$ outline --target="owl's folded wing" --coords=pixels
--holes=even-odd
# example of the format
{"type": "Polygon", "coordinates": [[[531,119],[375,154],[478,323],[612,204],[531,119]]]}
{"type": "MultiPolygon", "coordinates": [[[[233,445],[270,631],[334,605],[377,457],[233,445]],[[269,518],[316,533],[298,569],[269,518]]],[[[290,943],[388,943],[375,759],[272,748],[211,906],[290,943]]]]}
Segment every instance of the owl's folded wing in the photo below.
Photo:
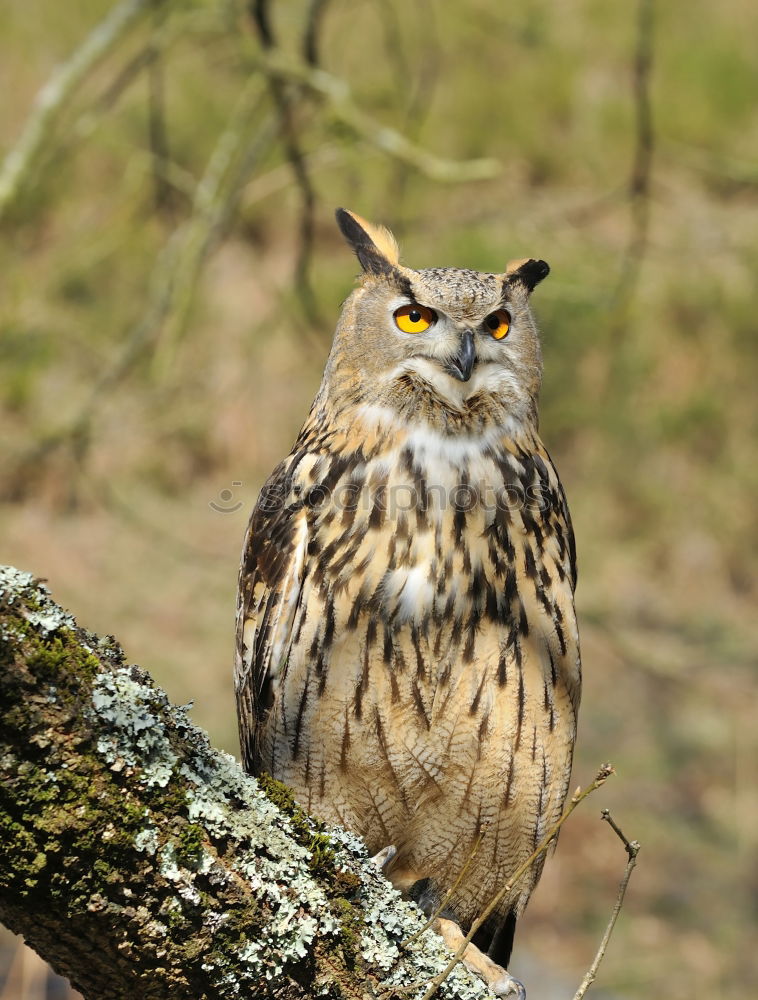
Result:
{"type": "Polygon", "coordinates": [[[263,489],[250,522],[243,551],[238,592],[235,679],[242,754],[246,770],[256,770],[258,734],[272,700],[274,684],[286,665],[296,612],[301,594],[308,530],[305,510],[301,502],[289,502],[287,469],[284,465],[278,468],[263,489]]]}

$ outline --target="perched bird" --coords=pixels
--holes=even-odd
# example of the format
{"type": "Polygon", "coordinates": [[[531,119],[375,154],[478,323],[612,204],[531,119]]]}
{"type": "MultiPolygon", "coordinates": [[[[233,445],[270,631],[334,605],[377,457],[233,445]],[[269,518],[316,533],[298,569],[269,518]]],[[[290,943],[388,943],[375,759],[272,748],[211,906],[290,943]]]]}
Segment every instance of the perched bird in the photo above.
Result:
{"type": "MultiPolygon", "coordinates": [[[[530,292],[550,272],[546,262],[527,258],[496,274],[451,268],[413,270],[400,264],[396,242],[389,232],[339,208],[337,224],[357,255],[364,274],[343,307],[320,389],[294,446],[263,487],[245,539],[239,582],[236,687],[243,764],[253,774],[265,772],[286,783],[307,812],[361,834],[372,852],[392,845],[396,849],[387,870],[391,880],[429,911],[454,887],[443,914],[446,940],[456,942],[544,837],[563,809],[570,775],[582,675],[573,597],[576,575],[573,531],[561,482],[538,433],[538,400],[542,371],[540,340],[529,306],[530,292]]],[[[499,968],[508,964],[515,926],[541,873],[542,859],[515,883],[475,938],[483,974],[503,993],[522,989],[499,968]]]]}

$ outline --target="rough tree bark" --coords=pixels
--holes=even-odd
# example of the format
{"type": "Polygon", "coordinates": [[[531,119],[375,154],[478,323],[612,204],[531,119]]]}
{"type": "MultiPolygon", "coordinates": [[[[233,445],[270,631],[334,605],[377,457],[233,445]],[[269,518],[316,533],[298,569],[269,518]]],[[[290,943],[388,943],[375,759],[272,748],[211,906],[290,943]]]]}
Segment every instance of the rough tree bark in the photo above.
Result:
{"type": "MultiPolygon", "coordinates": [[[[45,587],[28,574],[2,566],[0,584],[0,920],[20,934],[88,998],[213,998],[267,996],[288,999],[317,997],[416,997],[451,958],[440,939],[429,931],[405,948],[402,942],[424,925],[418,909],[402,900],[368,860],[362,843],[347,832],[315,824],[295,805],[284,786],[247,777],[233,758],[213,749],[182,707],[174,707],[141,668],[127,664],[117,641],[88,633],[54,602],[45,587]]],[[[471,1000],[492,995],[464,968],[458,967],[440,989],[440,997],[471,1000]]]]}

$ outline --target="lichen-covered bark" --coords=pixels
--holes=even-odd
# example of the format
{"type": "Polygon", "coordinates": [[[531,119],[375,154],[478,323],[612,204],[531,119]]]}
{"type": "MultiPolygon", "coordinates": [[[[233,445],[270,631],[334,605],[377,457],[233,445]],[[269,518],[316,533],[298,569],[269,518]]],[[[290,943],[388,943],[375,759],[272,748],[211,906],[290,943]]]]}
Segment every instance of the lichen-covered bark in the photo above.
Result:
{"type": "MultiPolygon", "coordinates": [[[[0,582],[0,920],[20,934],[89,998],[116,998],[337,997],[414,996],[450,959],[439,938],[428,932],[406,950],[402,941],[423,925],[419,911],[403,901],[369,863],[362,843],[344,831],[319,827],[294,804],[286,789],[274,782],[260,784],[244,773],[232,758],[211,748],[206,738],[139,667],[127,665],[117,642],[84,631],[52,601],[46,588],[26,573],[2,566],[0,582]],[[416,982],[419,989],[395,991],[416,982]]],[[[459,966],[440,990],[440,996],[468,1000],[489,995],[481,983],[459,966]]]]}

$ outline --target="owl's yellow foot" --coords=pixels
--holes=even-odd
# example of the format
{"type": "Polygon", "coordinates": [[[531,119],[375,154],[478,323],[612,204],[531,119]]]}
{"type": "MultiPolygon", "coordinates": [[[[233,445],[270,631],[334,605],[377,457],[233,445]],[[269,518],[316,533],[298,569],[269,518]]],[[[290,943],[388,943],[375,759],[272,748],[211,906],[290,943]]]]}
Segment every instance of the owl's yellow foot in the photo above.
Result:
{"type": "MultiPolygon", "coordinates": [[[[522,983],[501,966],[497,964],[473,944],[469,943],[466,947],[462,962],[473,972],[485,981],[496,996],[513,997],[519,1000],[526,1000],[526,990],[522,983]]],[[[433,928],[443,939],[448,947],[453,951],[457,951],[464,940],[464,935],[457,922],[440,917],[433,922],[433,928]]]]}
{"type": "Polygon", "coordinates": [[[397,854],[397,848],[393,845],[388,845],[369,860],[381,871],[384,871],[397,854]]]}

